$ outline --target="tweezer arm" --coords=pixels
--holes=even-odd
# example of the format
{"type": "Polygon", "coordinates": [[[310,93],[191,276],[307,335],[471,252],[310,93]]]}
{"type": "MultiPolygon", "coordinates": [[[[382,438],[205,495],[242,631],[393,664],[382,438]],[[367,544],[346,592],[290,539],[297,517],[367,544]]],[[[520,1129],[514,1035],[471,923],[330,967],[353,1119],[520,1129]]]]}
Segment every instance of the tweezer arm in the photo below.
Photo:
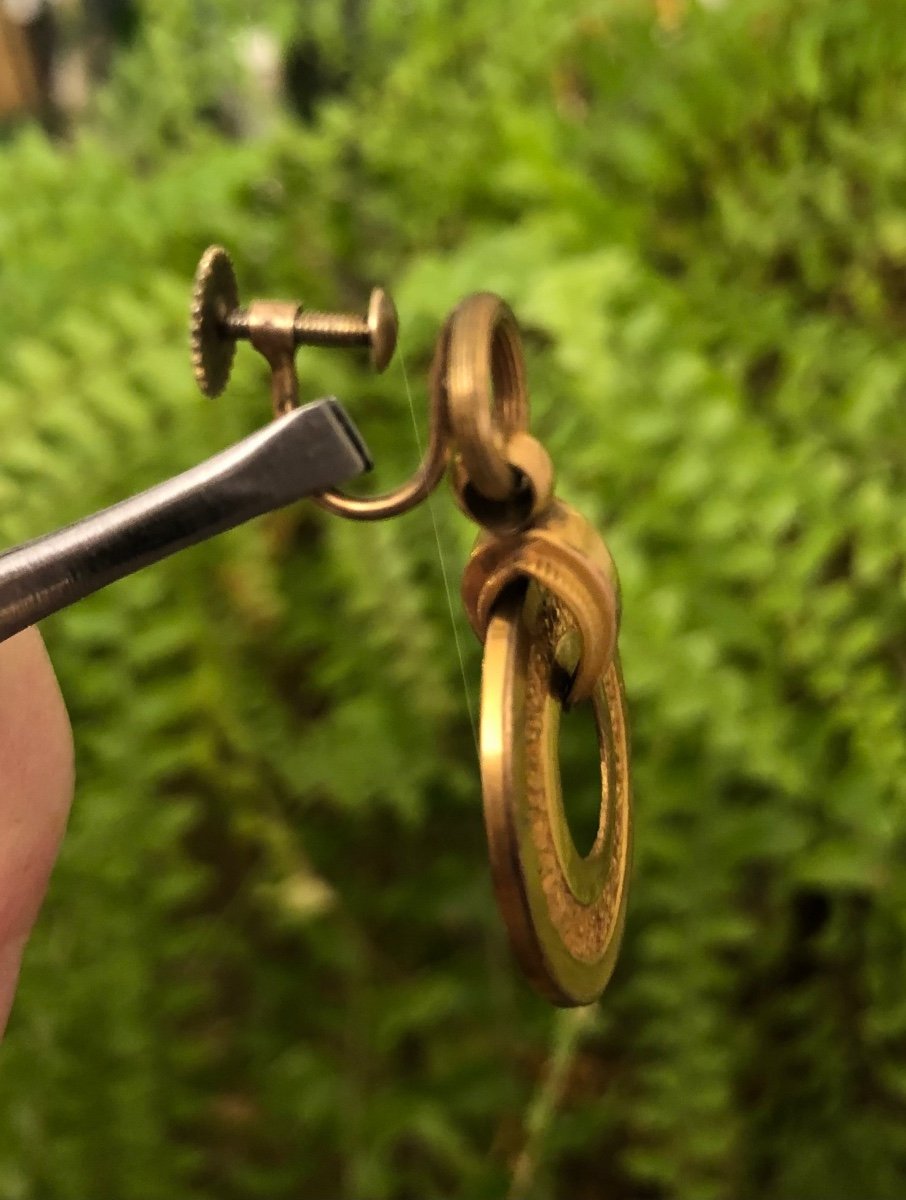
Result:
{"type": "Polygon", "coordinates": [[[339,402],[327,397],[291,411],[230,448],[175,477],[75,523],[0,554],[0,642],[54,612],[147,565],[262,514],[344,482],[371,468],[367,449],[339,402]]]}

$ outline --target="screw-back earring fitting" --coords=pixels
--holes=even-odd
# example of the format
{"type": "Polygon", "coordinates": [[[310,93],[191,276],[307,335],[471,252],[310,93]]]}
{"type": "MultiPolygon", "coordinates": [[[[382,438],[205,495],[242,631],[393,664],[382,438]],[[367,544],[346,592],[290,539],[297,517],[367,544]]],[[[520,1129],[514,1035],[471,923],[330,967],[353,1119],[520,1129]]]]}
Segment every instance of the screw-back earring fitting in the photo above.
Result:
{"type": "MultiPolygon", "coordinates": [[[[496,294],[476,293],[464,299],[448,317],[438,338],[429,383],[431,402],[428,448],[410,480],[382,496],[358,497],[327,488],[313,498],[329,512],[358,520],[377,520],[406,512],[428,497],[448,469],[457,503],[482,529],[462,577],[462,597],[471,625],[484,645],[479,753],[485,821],[495,893],[516,955],[537,990],[559,1005],[589,1004],[601,994],[614,968],[625,920],[632,837],[628,726],[618,645],[621,604],[617,572],[607,547],[589,522],[554,494],[554,470],[545,448],[529,432],[529,397],[519,328],[510,307],[496,294]],[[557,754],[562,713],[581,703],[593,713],[600,764],[599,822],[594,844],[584,856],[577,850],[566,815],[557,754]]],[[[293,356],[299,344],[368,345],[378,370],[389,361],[396,335],[396,313],[384,293],[374,292],[368,319],[304,313],[297,305],[260,300],[242,310],[227,254],[216,246],[205,254],[197,274],[193,311],[193,353],[198,383],[209,396],[225,385],[237,338],[247,338],[271,363],[273,404],[278,413],[298,400],[293,356]]]]}
{"type": "Polygon", "coordinates": [[[193,368],[198,386],[205,396],[217,397],[227,385],[238,340],[247,340],[265,357],[271,369],[271,393],[275,416],[298,406],[299,396],[294,357],[299,346],[346,347],[368,347],[372,368],[381,373],[392,359],[397,340],[398,320],[394,301],[384,289],[374,288],[365,318],[352,314],[306,311],[300,303],[291,301],[256,300],[242,309],[234,269],[227,251],[219,246],[210,246],[202,257],[196,272],[192,306],[191,340],[193,368]]]}

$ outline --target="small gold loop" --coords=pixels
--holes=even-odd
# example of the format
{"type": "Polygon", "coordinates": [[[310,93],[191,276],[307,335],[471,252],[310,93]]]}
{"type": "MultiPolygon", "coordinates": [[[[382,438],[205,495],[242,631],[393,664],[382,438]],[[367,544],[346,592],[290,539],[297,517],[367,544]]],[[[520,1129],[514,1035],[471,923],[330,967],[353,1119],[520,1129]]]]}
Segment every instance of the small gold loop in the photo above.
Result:
{"type": "Polygon", "coordinates": [[[562,1006],[590,1004],[600,995],[614,969],[624,924],[631,857],[631,802],[627,719],[619,660],[616,654],[595,683],[591,698],[600,749],[600,815],[592,851],[583,857],[577,849],[565,815],[558,757],[559,731],[562,707],[556,684],[558,647],[573,627],[564,606],[550,597],[534,604],[524,589],[510,589],[501,597],[489,625],[483,661],[480,752],[485,821],[495,893],[515,953],[531,982],[542,995],[562,1006]]]}
{"type": "Polygon", "coordinates": [[[553,497],[554,477],[553,464],[546,450],[537,439],[526,433],[514,433],[506,444],[506,457],[517,483],[516,490],[504,500],[492,500],[483,495],[474,485],[460,456],[455,456],[450,469],[452,487],[457,503],[464,513],[479,525],[497,535],[513,534],[529,526],[549,505],[553,497]]]}
{"type": "Polygon", "coordinates": [[[454,311],[450,320],[446,391],[451,434],[469,480],[474,488],[489,500],[500,501],[511,498],[518,485],[507,455],[507,444],[512,435],[528,431],[529,407],[523,350],[517,324],[511,309],[501,298],[491,293],[476,293],[463,300],[454,311]]]}
{"type": "Polygon", "coordinates": [[[477,636],[484,642],[496,604],[506,588],[521,577],[533,579],[565,606],[581,638],[580,656],[570,684],[567,702],[570,706],[591,696],[598,680],[613,658],[617,641],[620,611],[619,584],[614,565],[605,544],[585,519],[564,503],[555,500],[530,530],[507,537],[481,537],[475,546],[462,578],[462,596],[467,615],[477,636]]]}

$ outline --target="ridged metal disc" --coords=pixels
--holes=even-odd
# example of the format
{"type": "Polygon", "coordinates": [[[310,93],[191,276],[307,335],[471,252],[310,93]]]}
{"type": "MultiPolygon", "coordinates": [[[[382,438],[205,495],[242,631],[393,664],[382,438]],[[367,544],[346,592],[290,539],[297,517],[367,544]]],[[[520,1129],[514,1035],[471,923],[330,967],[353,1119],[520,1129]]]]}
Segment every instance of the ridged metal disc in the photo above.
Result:
{"type": "Polygon", "coordinates": [[[482,668],[481,763],[485,820],[495,892],[515,954],[535,989],[552,1002],[565,1007],[590,1004],[600,996],[614,969],[625,921],[632,837],[628,731],[621,670],[617,654],[597,681],[591,699],[600,759],[600,810],[598,830],[591,850],[583,857],[577,849],[565,814],[558,755],[562,687],[556,686],[559,646],[576,630],[563,604],[532,585],[527,592],[511,591],[500,600],[489,625],[482,668]]]}
{"type": "Polygon", "coordinates": [[[195,276],[191,313],[191,348],[193,369],[196,381],[203,394],[213,398],[223,391],[229,379],[235,352],[235,340],[225,333],[224,322],[228,313],[239,307],[238,285],[230,257],[224,247],[213,245],[206,250],[199,263],[195,276]]]}

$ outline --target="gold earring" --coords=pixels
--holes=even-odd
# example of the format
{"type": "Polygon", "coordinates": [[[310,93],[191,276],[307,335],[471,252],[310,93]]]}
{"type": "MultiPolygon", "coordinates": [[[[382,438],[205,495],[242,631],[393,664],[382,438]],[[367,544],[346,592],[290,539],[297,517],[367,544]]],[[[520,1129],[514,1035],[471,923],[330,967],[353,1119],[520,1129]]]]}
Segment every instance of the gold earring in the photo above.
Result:
{"type": "Polygon", "coordinates": [[[553,1003],[565,1006],[588,1004],[600,995],[613,971],[625,921],[632,834],[628,725],[617,641],[620,616],[619,584],[613,561],[601,537],[581,515],[553,495],[554,471],[546,451],[529,432],[529,406],[523,350],[515,317],[504,301],[489,292],[466,298],[447,319],[437,342],[430,377],[431,414],[428,446],[422,463],[408,482],[380,496],[360,498],[331,489],[314,498],[327,511],[355,520],[377,520],[398,515],[420,504],[436,487],[447,468],[459,507],[483,529],[463,574],[462,595],[471,625],[484,645],[481,700],[480,760],[484,813],[495,893],[516,956],[534,987],[553,1003]],[[577,704],[590,704],[595,719],[601,771],[599,822],[592,850],[583,857],[577,850],[565,815],[558,758],[558,736],[562,711],[577,704]]]}
{"type": "Polygon", "coordinates": [[[480,759],[484,813],[495,893],[515,955],[538,992],[563,1006],[587,1004],[598,998],[613,972],[625,921],[632,834],[628,725],[617,639],[620,615],[619,587],[614,564],[601,537],[580,514],[552,495],[553,477],[546,454],[528,434],[528,401],[521,344],[513,314],[499,298],[480,293],[462,302],[447,323],[444,381],[454,447],[452,480],[462,507],[485,527],[465,568],[461,592],[472,625],[484,645],[481,698],[480,759]],[[589,854],[579,855],[566,818],[558,758],[558,736],[562,711],[575,703],[592,705],[602,768],[598,830],[589,854]]]}

